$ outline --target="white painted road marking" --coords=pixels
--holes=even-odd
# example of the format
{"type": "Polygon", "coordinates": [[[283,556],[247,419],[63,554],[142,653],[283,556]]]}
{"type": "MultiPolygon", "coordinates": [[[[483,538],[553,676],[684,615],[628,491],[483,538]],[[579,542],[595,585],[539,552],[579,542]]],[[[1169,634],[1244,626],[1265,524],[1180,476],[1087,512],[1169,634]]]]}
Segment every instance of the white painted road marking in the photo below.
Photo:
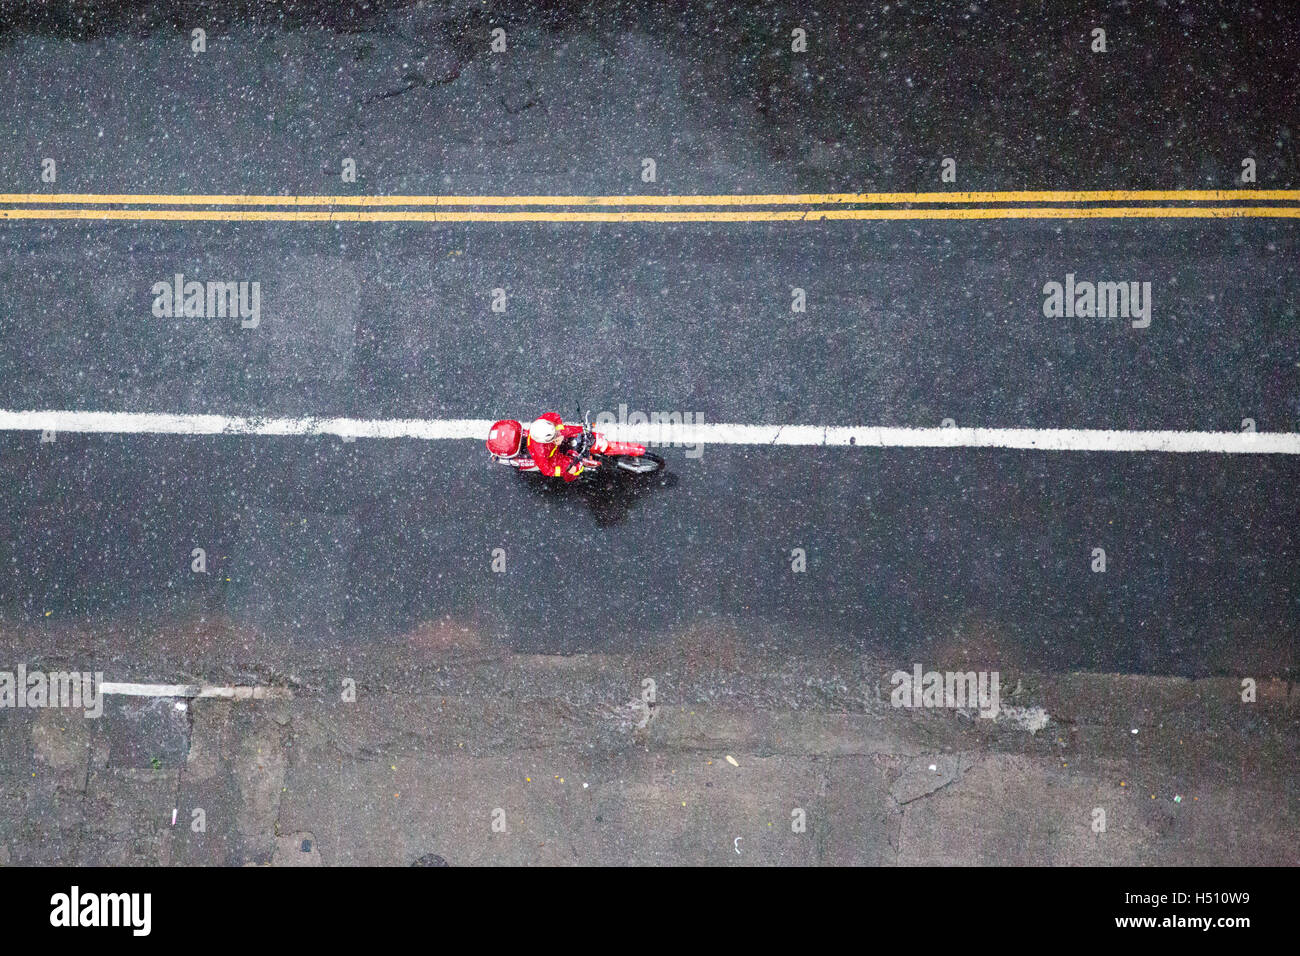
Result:
{"type": "MultiPolygon", "coordinates": [[[[858,426],[712,424],[613,424],[600,428],[610,439],[687,446],[696,444],[964,448],[998,448],[1053,451],[1162,452],[1238,454],[1300,454],[1300,432],[1134,431],[1087,429],[969,428],[913,428],[858,426]]],[[[485,439],[493,421],[485,419],[422,420],[418,419],[371,420],[343,418],[280,418],[152,413],[53,411],[0,411],[0,430],[130,434],[296,436],[329,435],[346,438],[485,439]]]]}
{"type": "Polygon", "coordinates": [[[161,697],[182,697],[189,698],[198,696],[199,685],[171,685],[113,682],[104,682],[99,685],[99,694],[110,694],[130,696],[161,697]]]}
{"type": "Polygon", "coordinates": [[[286,688],[254,686],[215,686],[187,684],[155,684],[120,682],[104,682],[99,685],[99,694],[159,698],[214,698],[244,700],[287,699],[292,697],[292,692],[286,688]]]}

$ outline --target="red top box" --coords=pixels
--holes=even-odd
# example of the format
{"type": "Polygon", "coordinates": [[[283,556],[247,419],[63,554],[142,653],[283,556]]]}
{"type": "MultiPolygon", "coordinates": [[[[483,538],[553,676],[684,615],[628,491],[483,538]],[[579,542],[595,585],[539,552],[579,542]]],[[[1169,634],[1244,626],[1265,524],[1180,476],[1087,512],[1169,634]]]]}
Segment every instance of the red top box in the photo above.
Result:
{"type": "Polygon", "coordinates": [[[523,428],[520,422],[515,420],[502,420],[494,423],[490,430],[486,445],[491,454],[502,457],[513,457],[520,452],[523,433],[523,428]]]}

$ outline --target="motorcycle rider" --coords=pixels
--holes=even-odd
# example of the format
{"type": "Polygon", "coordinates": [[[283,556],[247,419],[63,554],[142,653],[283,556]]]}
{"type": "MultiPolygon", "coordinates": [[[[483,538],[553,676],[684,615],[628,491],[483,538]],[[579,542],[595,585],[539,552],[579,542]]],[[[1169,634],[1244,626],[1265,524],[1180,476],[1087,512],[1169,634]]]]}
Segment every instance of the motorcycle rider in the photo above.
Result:
{"type": "MultiPolygon", "coordinates": [[[[582,473],[583,467],[568,447],[569,440],[582,435],[584,429],[578,425],[565,425],[559,413],[549,412],[537,418],[529,427],[527,439],[528,452],[541,473],[546,476],[561,478],[566,482],[573,482],[582,473]]],[[[598,437],[591,451],[600,453],[607,444],[603,437],[598,437]]]]}

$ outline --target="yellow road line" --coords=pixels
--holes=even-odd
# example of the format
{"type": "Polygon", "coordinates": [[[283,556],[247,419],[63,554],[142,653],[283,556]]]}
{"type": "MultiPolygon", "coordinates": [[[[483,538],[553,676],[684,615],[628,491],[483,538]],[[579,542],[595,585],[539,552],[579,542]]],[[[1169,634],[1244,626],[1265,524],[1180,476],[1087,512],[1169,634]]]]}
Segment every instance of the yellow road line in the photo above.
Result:
{"type": "Polygon", "coordinates": [[[312,196],[133,194],[0,194],[0,204],[101,205],[233,205],[310,206],[680,206],[823,205],[929,203],[946,204],[1044,202],[1055,203],[1106,202],[1199,202],[1300,201],[1300,190],[1233,190],[1104,190],[972,192],[892,192],[870,193],[596,196],[460,196],[312,196]]]}
{"type": "Polygon", "coordinates": [[[235,222],[586,222],[628,223],[645,222],[785,222],[835,220],[932,220],[1174,218],[1300,218],[1300,207],[1025,207],[933,209],[849,209],[714,211],[618,211],[596,212],[545,211],[492,212],[480,211],[220,210],[151,209],[0,209],[0,220],[230,221],[235,222]]]}

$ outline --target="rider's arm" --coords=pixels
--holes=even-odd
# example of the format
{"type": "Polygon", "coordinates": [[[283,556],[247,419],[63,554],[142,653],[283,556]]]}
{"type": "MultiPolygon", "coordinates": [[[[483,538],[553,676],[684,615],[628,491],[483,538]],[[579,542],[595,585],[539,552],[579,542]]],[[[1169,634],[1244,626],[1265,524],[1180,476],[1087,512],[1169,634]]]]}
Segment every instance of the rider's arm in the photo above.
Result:
{"type": "Polygon", "coordinates": [[[563,468],[563,472],[562,477],[567,481],[575,480],[583,471],[583,467],[574,455],[566,455],[566,462],[563,468]]]}
{"type": "Polygon", "coordinates": [[[563,477],[565,481],[574,481],[584,469],[572,453],[572,447],[575,443],[574,440],[579,438],[585,433],[581,425],[564,425],[559,433],[563,436],[564,441],[557,456],[566,459],[561,463],[563,471],[556,476],[563,477]]]}

